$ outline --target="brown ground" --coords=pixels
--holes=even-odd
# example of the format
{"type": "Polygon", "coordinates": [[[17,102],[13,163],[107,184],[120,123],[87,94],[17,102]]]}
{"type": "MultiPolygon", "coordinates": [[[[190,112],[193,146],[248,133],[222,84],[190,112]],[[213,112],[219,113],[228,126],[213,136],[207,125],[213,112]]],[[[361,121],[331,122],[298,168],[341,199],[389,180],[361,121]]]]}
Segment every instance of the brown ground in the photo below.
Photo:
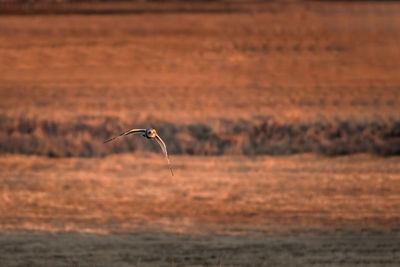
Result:
{"type": "Polygon", "coordinates": [[[400,243],[399,232],[364,231],[360,233],[355,233],[343,231],[327,232],[316,230],[303,231],[300,233],[295,231],[282,235],[241,235],[237,236],[227,235],[209,235],[199,236],[164,233],[136,233],[126,234],[98,235],[78,233],[4,233],[0,234],[0,265],[5,266],[398,266],[400,262],[400,243]]]}
{"type": "Polygon", "coordinates": [[[77,263],[84,266],[135,265],[139,266],[203,265],[244,266],[310,264],[327,264],[398,265],[400,261],[400,231],[398,223],[400,219],[400,160],[396,158],[380,158],[364,155],[335,158],[323,158],[312,155],[281,157],[200,157],[172,156],[175,176],[171,177],[162,155],[148,154],[135,154],[86,159],[79,158],[56,159],[28,156],[8,156],[0,159],[2,169],[0,195],[0,227],[6,232],[0,236],[1,250],[0,264],[63,265],[77,263]],[[36,232],[20,233],[27,230],[36,232]]]}
{"type": "Polygon", "coordinates": [[[3,170],[1,191],[3,200],[0,204],[2,230],[15,230],[79,231],[100,233],[121,232],[152,229],[188,233],[218,232],[225,233],[238,233],[250,231],[267,231],[271,227],[282,226],[295,227],[352,228],[356,229],[374,227],[386,229],[397,228],[400,217],[400,160],[396,158],[378,158],[364,155],[336,158],[322,158],[311,155],[284,157],[187,157],[182,156],[172,157],[175,174],[172,178],[163,156],[154,154],[136,154],[87,159],[78,158],[64,159],[50,159],[41,157],[11,156],[1,158],[0,163],[3,170]]]}
{"type": "Polygon", "coordinates": [[[139,121],[151,118],[171,122],[203,122],[211,118],[251,119],[255,116],[272,116],[284,120],[305,120],[337,117],[367,119],[381,116],[399,118],[400,84],[400,56],[398,46],[400,39],[400,5],[396,3],[318,3],[260,6],[261,12],[227,13],[177,13],[129,15],[74,15],[0,16],[0,51],[1,95],[0,112],[5,115],[44,118],[60,121],[75,120],[77,116],[112,116],[130,121],[134,118],[139,121]]]}
{"type": "Polygon", "coordinates": [[[336,155],[363,152],[395,156],[400,150],[400,62],[400,6],[397,2],[337,3],[274,3],[242,4],[231,6],[202,2],[180,9],[169,5],[160,11],[154,2],[150,6],[130,6],[130,12],[107,11],[88,16],[84,10],[74,14],[0,15],[0,266],[148,266],[203,265],[226,266],[349,265],[400,265],[399,223],[400,219],[400,160],[396,157],[377,157],[370,154],[358,154],[334,158],[313,154],[271,157],[264,154],[291,154],[301,152],[319,152],[336,155]],[[172,161],[176,175],[171,178],[163,156],[142,150],[156,150],[138,137],[103,146],[102,140],[138,123],[140,128],[158,124],[172,155],[172,161]],[[319,147],[333,149],[333,153],[320,151],[319,147]],[[111,154],[131,151],[136,153],[119,155],[111,154]],[[188,156],[191,154],[224,156],[188,156]]]}

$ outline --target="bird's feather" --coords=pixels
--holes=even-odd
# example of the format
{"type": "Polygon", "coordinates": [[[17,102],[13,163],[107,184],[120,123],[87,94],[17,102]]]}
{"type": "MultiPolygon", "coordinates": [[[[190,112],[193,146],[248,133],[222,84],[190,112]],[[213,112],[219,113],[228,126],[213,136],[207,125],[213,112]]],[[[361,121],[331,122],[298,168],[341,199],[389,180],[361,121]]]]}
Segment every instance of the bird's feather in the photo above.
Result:
{"type": "Polygon", "coordinates": [[[170,162],[168,155],[166,146],[164,142],[158,134],[157,134],[155,138],[155,139],[160,146],[165,157],[166,157],[172,176],[174,176],[172,168],[170,162]]]}
{"type": "Polygon", "coordinates": [[[119,135],[106,140],[103,142],[105,143],[109,142],[117,138],[128,135],[133,134],[135,134],[146,133],[146,129],[132,129],[130,130],[125,132],[119,135]]]}

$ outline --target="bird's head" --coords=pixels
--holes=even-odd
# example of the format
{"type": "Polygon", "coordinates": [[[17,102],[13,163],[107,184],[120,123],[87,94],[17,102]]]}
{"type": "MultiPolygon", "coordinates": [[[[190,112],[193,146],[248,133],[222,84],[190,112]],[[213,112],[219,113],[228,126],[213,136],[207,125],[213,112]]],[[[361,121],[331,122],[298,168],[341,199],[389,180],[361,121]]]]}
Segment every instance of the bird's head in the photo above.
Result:
{"type": "Polygon", "coordinates": [[[146,132],[146,137],[150,139],[151,139],[155,138],[157,134],[155,129],[151,128],[152,129],[147,129],[146,132]]]}

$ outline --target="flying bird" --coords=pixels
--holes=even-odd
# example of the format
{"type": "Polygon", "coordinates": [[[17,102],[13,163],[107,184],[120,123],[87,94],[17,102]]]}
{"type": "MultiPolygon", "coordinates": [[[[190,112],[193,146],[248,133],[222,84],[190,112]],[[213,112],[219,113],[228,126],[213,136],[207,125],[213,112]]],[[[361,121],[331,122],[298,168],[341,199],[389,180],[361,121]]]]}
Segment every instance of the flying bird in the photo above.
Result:
{"type": "Polygon", "coordinates": [[[157,133],[155,129],[151,128],[149,129],[132,129],[123,133],[118,136],[113,137],[103,142],[106,143],[123,136],[134,134],[141,134],[148,139],[153,139],[160,145],[162,152],[166,158],[168,163],[169,168],[171,172],[172,176],[174,175],[171,166],[168,155],[166,146],[164,142],[161,138],[157,133]]]}

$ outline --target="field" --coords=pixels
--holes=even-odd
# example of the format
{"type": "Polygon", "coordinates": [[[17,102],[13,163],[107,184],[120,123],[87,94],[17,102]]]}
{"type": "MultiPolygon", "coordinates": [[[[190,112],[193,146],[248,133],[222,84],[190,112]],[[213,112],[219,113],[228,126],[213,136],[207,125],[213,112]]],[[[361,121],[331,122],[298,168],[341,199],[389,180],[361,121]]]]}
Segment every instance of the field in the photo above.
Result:
{"type": "Polygon", "coordinates": [[[400,160],[396,158],[379,158],[367,155],[327,158],[310,155],[275,157],[244,157],[222,156],[216,157],[178,156],[171,157],[176,174],[172,178],[163,158],[157,155],[137,153],[133,155],[116,155],[103,158],[50,159],[33,156],[9,156],[1,159],[2,181],[0,210],[2,214],[0,224],[4,233],[0,235],[1,251],[0,265],[28,263],[35,265],[49,264],[90,266],[129,265],[145,266],[202,265],[244,266],[310,264],[351,264],[396,265],[400,263],[400,231],[398,223],[400,219],[400,160]]]}
{"type": "Polygon", "coordinates": [[[400,75],[400,4],[395,2],[331,2],[293,1],[289,2],[239,1],[146,3],[148,2],[82,4],[41,5],[19,8],[10,4],[0,12],[0,266],[233,266],[348,265],[395,266],[400,264],[400,75]],[[167,144],[175,174],[171,176],[157,145],[137,136],[105,144],[104,140],[132,127],[139,128],[155,127],[167,144]]]}

